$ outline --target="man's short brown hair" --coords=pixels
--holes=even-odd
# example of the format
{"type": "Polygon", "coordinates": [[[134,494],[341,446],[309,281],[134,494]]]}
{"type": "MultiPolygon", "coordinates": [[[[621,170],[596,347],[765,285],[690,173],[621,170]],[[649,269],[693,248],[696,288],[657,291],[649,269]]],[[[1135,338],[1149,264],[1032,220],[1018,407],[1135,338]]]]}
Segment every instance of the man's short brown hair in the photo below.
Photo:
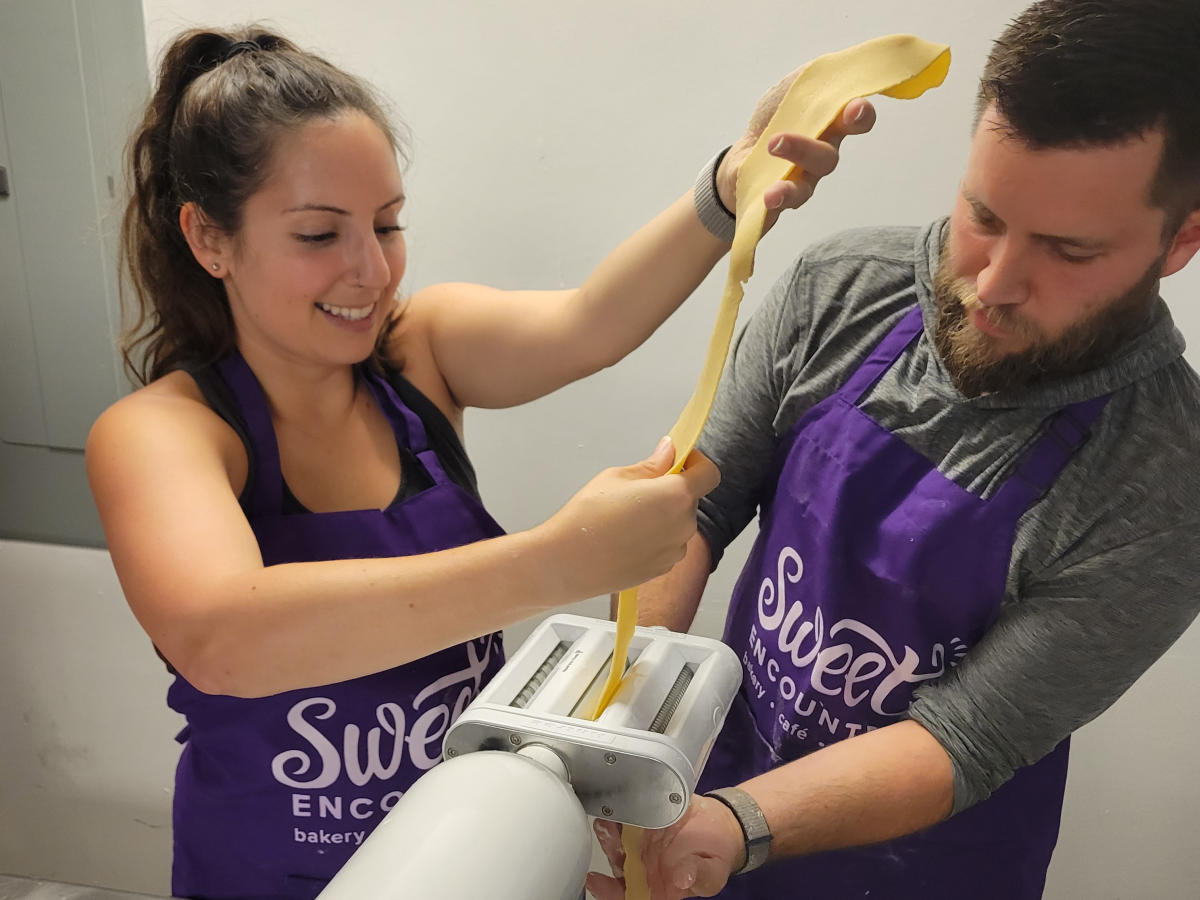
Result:
{"type": "Polygon", "coordinates": [[[1082,147],[1114,144],[1162,129],[1165,151],[1148,201],[1167,212],[1166,239],[1172,239],[1188,214],[1200,207],[1200,42],[1200,0],[1040,0],[1016,17],[994,44],[981,79],[977,96],[976,125],[988,107],[994,103],[1012,136],[1031,148],[1082,147]]]}

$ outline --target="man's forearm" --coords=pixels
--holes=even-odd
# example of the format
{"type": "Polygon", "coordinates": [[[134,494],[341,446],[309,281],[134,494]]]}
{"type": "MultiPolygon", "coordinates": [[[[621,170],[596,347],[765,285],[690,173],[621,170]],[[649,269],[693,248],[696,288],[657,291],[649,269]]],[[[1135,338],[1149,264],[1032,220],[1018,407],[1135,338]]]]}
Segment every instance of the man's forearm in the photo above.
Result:
{"type": "Polygon", "coordinates": [[[953,803],[953,768],[949,756],[932,735],[916,722],[904,721],[845,740],[756,777],[740,785],[760,805],[773,834],[770,859],[803,855],[834,849],[876,843],[926,828],[949,816],[953,803]]]}

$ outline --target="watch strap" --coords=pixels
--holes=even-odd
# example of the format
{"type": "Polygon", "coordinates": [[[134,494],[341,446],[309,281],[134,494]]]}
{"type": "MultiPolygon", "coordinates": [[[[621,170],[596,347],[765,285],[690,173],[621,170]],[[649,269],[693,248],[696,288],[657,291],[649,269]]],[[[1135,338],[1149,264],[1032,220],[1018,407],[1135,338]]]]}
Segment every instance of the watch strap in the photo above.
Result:
{"type": "Polygon", "coordinates": [[[725,787],[708,792],[704,796],[716,799],[730,809],[737,819],[742,830],[745,843],[746,860],[742,868],[733,874],[738,875],[751,871],[761,866],[767,859],[772,838],[769,826],[761,809],[749,794],[737,787],[725,787]]]}
{"type": "Polygon", "coordinates": [[[716,174],[720,164],[730,147],[727,147],[710,160],[708,164],[700,171],[693,188],[693,200],[697,215],[706,229],[716,237],[726,242],[733,242],[736,226],[736,216],[726,208],[720,198],[716,183],[716,174]]]}

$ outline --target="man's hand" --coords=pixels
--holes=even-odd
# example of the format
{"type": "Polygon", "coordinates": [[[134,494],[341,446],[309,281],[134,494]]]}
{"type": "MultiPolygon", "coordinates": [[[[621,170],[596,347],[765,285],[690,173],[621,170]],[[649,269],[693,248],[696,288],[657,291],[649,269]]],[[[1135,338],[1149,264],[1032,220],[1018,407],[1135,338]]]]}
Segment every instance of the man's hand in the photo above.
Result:
{"type": "MultiPolygon", "coordinates": [[[[741,827],[729,809],[718,801],[702,796],[694,796],[684,816],[671,827],[644,831],[641,852],[646,871],[651,900],[681,900],[688,897],[712,897],[724,887],[731,874],[745,863],[745,845],[741,827]]],[[[593,826],[613,872],[612,877],[590,872],[586,888],[598,900],[625,900],[625,887],[623,877],[625,854],[621,840],[621,825],[598,819],[593,826]]]]}
{"type": "MultiPolygon", "coordinates": [[[[798,134],[782,133],[773,137],[768,149],[772,155],[790,162],[797,167],[796,181],[779,181],[767,189],[763,197],[767,212],[764,227],[764,233],[772,227],[783,209],[799,207],[811,197],[820,179],[834,170],[838,161],[840,144],[847,135],[867,133],[875,125],[876,117],[873,105],[867,99],[855,99],[848,103],[837,120],[817,139],[798,134]]],[[[736,185],[738,172],[793,83],[805,71],[803,66],[788,75],[765,93],[758,102],[744,134],[733,145],[722,161],[716,177],[719,197],[728,210],[736,211],[736,185]]]]}

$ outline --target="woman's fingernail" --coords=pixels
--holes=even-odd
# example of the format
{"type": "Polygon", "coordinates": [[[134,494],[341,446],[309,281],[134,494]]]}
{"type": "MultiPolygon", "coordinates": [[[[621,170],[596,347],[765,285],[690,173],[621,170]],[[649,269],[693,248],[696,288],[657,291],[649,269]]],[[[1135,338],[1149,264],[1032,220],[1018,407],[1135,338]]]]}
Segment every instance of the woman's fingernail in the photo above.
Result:
{"type": "Polygon", "coordinates": [[[689,870],[685,870],[677,875],[675,881],[675,886],[681,890],[686,890],[692,887],[696,879],[696,872],[689,870]]]}
{"type": "Polygon", "coordinates": [[[855,123],[859,123],[866,119],[868,107],[864,104],[859,107],[859,109],[852,121],[855,123]]]}
{"type": "Polygon", "coordinates": [[[784,140],[783,136],[776,136],[768,145],[769,152],[778,153],[784,144],[784,140]]]}

